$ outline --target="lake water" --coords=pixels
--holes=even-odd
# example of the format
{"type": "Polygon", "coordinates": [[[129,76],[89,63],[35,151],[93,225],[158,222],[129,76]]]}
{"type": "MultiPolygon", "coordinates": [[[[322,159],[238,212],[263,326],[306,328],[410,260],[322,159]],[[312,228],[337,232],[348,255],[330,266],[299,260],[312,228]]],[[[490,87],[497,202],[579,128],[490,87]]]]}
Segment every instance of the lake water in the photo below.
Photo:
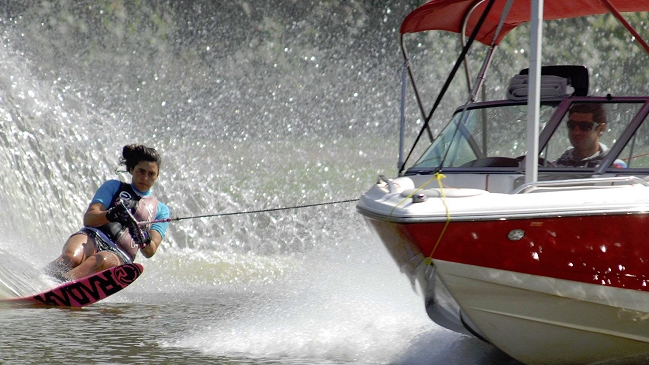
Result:
{"type": "Polygon", "coordinates": [[[214,255],[168,250],[145,262],[145,273],[133,285],[104,301],[80,310],[0,307],[1,338],[0,347],[3,363],[11,364],[26,363],[141,363],[185,364],[189,363],[240,364],[492,364],[515,363],[500,352],[481,342],[437,327],[425,315],[421,299],[408,288],[385,253],[380,251],[370,259],[353,259],[265,257],[235,257],[221,258],[214,255]],[[224,273],[236,276],[230,279],[247,284],[224,284],[224,273]]]}
{"type": "Polygon", "coordinates": [[[515,363],[507,356],[479,340],[456,334],[434,325],[426,315],[421,295],[413,290],[380,243],[368,230],[352,203],[292,208],[357,198],[380,174],[395,175],[400,65],[395,28],[415,3],[266,1],[262,4],[243,2],[180,1],[154,6],[117,1],[6,1],[2,10],[0,61],[0,228],[0,298],[29,293],[52,285],[38,270],[58,255],[68,235],[80,228],[82,214],[96,188],[108,178],[129,179],[115,170],[122,145],[135,142],[157,147],[164,159],[155,193],[180,220],[170,224],[163,246],[152,259],[137,258],[145,267],[144,275],[124,291],[82,310],[0,307],[0,359],[1,363],[96,364],[492,364],[515,363]],[[199,218],[206,215],[284,207],[275,212],[199,218]]]}

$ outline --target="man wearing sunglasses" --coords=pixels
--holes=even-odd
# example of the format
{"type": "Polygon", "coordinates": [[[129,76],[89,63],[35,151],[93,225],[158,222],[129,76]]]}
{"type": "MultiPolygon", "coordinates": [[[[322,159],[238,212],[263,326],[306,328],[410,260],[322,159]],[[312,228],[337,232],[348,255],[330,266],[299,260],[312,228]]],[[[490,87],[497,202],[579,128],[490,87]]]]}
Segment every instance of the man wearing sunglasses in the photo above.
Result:
{"type": "Polygon", "coordinates": [[[569,118],[566,124],[568,129],[569,137],[572,147],[563,153],[560,158],[553,163],[557,166],[570,167],[596,167],[605,156],[608,148],[598,140],[606,128],[606,116],[602,104],[579,103],[572,106],[569,112],[569,118]]]}

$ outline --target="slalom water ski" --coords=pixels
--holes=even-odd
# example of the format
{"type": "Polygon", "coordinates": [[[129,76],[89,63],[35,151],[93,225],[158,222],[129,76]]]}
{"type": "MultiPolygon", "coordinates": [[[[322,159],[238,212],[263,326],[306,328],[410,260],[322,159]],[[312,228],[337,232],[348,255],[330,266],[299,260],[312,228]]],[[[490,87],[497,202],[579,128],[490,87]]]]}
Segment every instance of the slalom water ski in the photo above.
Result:
{"type": "Polygon", "coordinates": [[[143,273],[143,266],[138,263],[133,263],[113,267],[86,277],[64,283],[50,290],[30,296],[2,299],[0,301],[17,305],[58,307],[71,307],[80,308],[97,302],[125,288],[136,280],[143,273]]]}

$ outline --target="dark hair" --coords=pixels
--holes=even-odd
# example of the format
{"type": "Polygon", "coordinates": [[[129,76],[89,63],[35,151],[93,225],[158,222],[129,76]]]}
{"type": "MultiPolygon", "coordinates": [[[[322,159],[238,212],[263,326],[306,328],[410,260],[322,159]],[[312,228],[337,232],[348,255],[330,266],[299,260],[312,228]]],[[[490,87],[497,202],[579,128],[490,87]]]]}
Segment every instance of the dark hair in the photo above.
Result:
{"type": "Polygon", "coordinates": [[[589,113],[593,115],[593,122],[598,123],[607,123],[606,115],[602,104],[598,103],[577,103],[570,107],[569,113],[581,113],[585,114],[589,113]]]}
{"type": "Polygon", "coordinates": [[[153,162],[157,164],[159,169],[162,161],[160,156],[157,151],[153,148],[148,147],[141,145],[131,144],[123,147],[122,156],[120,159],[120,163],[125,165],[129,171],[134,168],[139,162],[144,161],[153,162]]]}

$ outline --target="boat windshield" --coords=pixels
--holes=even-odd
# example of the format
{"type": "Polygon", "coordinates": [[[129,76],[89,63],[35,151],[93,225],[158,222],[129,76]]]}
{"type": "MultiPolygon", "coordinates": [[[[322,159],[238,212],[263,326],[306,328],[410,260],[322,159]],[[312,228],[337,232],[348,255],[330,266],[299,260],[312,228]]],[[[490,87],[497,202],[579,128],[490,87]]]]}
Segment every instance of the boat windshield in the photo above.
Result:
{"type": "MultiPolygon", "coordinates": [[[[518,162],[526,152],[526,138],[527,104],[508,104],[499,106],[489,105],[483,107],[457,111],[452,120],[444,129],[422,156],[410,169],[425,170],[441,167],[518,167],[518,162]]],[[[539,127],[543,129],[555,111],[557,105],[541,105],[539,127]]]]}
{"type": "MultiPolygon", "coordinates": [[[[647,116],[644,106],[649,105],[648,98],[620,97],[616,100],[606,100],[585,97],[556,102],[548,101],[541,105],[539,123],[540,140],[539,167],[549,170],[574,171],[587,169],[604,171],[615,168],[615,173],[631,173],[637,169],[649,170],[649,123],[642,123],[647,116]]],[[[521,168],[526,151],[527,104],[487,102],[470,105],[466,110],[458,109],[452,119],[418,161],[408,170],[408,174],[433,172],[438,168],[521,168]]]]}

